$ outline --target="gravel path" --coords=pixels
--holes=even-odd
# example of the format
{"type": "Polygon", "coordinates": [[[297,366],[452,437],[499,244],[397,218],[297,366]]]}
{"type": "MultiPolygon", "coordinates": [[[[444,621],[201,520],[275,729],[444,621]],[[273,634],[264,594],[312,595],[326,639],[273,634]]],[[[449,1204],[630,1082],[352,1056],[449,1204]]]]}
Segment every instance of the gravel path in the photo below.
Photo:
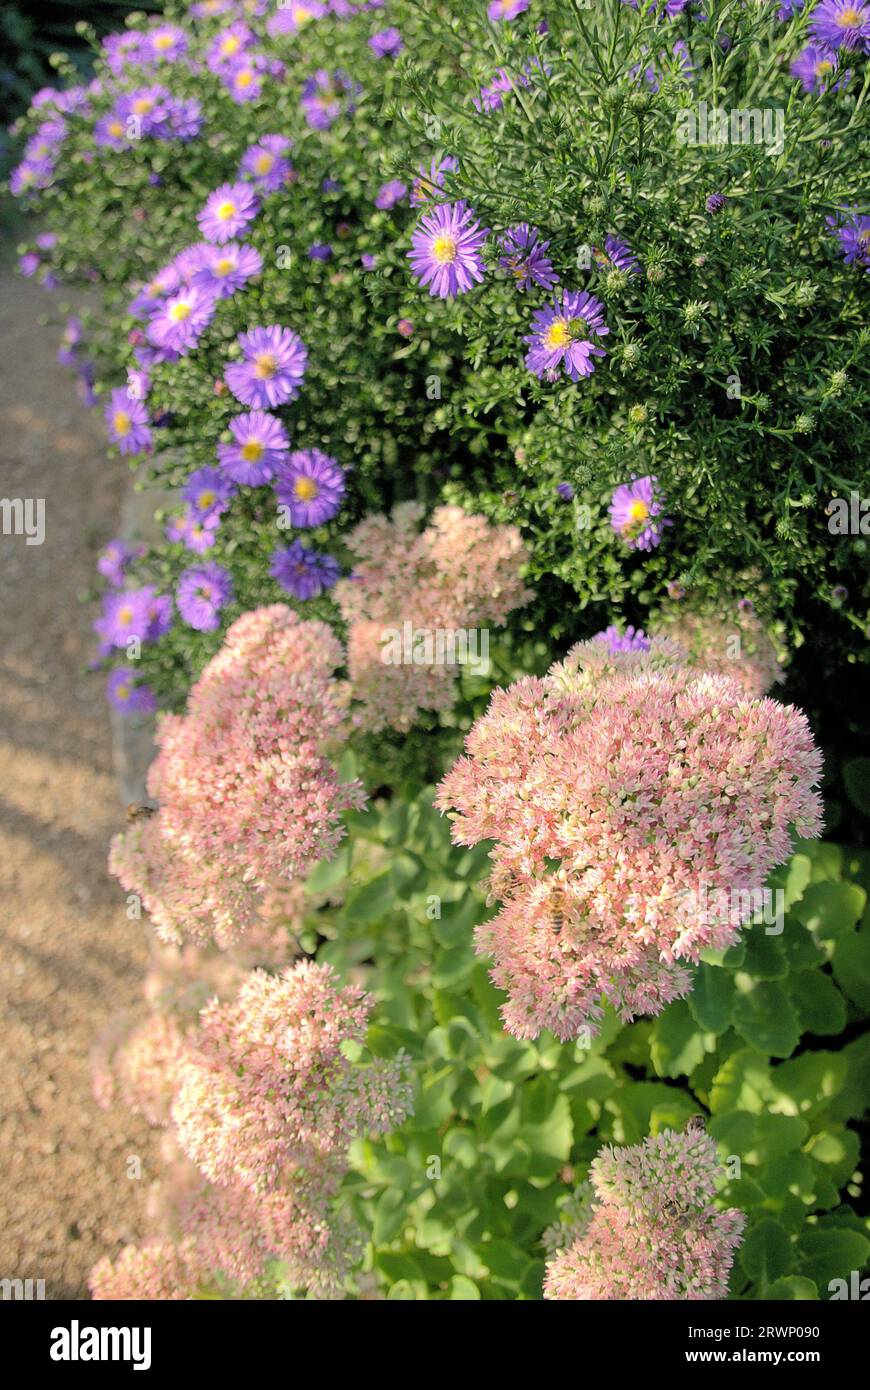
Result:
{"type": "Polygon", "coordinates": [[[119,1107],[103,1115],[90,1096],[89,1050],[114,1013],[137,1002],[147,956],[143,927],[126,919],[122,892],[106,871],[107,843],[123,816],[112,768],[109,723],[100,679],[84,669],[93,652],[90,611],[77,600],[92,579],[97,551],[116,528],[126,472],[123,462],[107,460],[100,419],[81,407],[68,369],[55,364],[59,329],[37,325],[50,300],[41,288],[5,273],[0,279],[4,332],[0,338],[0,497],[46,499],[45,544],[28,546],[23,536],[0,535],[0,998],[4,1033],[0,1053],[0,1278],[44,1279],[46,1298],[86,1298],[88,1270],[97,1258],[140,1236],[146,1185],[154,1170],[155,1140],[144,1124],[119,1107]],[[142,1181],[128,1179],[128,1159],[135,1155],[142,1161],[142,1181]]]}

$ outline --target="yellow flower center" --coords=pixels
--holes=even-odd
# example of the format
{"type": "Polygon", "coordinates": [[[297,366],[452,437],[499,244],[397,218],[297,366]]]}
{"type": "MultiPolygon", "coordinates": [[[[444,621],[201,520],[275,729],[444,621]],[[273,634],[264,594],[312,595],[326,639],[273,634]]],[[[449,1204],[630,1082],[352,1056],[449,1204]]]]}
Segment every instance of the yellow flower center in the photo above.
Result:
{"type": "Polygon", "coordinates": [[[236,85],[239,87],[245,88],[250,85],[253,79],[253,73],[248,69],[240,71],[236,78],[236,85]]]}
{"type": "Polygon", "coordinates": [[[833,64],[830,60],[822,59],[816,65],[815,70],[816,76],[821,76],[825,75],[833,70],[833,64]]]}
{"type": "Polygon", "coordinates": [[[187,302],[181,301],[173,306],[169,312],[169,317],[176,322],[185,320],[190,315],[191,307],[187,302]]]}
{"type": "Polygon", "coordinates": [[[315,481],[310,478],[302,477],[297,479],[294,485],[294,492],[297,498],[301,501],[307,501],[315,499],[319,495],[319,490],[315,481]]]}
{"type": "Polygon", "coordinates": [[[432,248],[432,253],[436,261],[440,264],[452,263],[457,257],[457,245],[455,239],[451,236],[443,234],[435,239],[432,248]]]}
{"type": "Polygon", "coordinates": [[[259,154],[255,161],[255,171],[260,174],[265,174],[269,172],[273,166],[274,162],[274,156],[267,152],[259,154]]]}
{"type": "Polygon", "coordinates": [[[125,701],[129,699],[130,695],[130,688],[126,685],[119,685],[116,690],[116,696],[121,700],[125,701]]]}
{"type": "Polygon", "coordinates": [[[262,458],[264,451],[264,446],[260,441],[252,439],[246,442],[241,449],[241,453],[244,460],[250,462],[257,462],[262,458]]]}
{"type": "Polygon", "coordinates": [[[275,375],[278,365],[277,359],[272,353],[264,353],[257,356],[255,360],[254,370],[254,374],[258,379],[265,380],[271,379],[275,375]]]}
{"type": "Polygon", "coordinates": [[[240,39],[234,35],[229,35],[222,42],[220,50],[222,54],[231,56],[239,50],[241,43],[240,39]]]}
{"type": "Polygon", "coordinates": [[[124,411],[120,410],[115,412],[114,417],[114,427],[117,434],[125,436],[130,432],[132,423],[129,414],[124,411]]]}
{"type": "Polygon", "coordinates": [[[630,524],[635,524],[646,520],[649,515],[649,510],[645,502],[639,499],[633,501],[629,509],[630,524]]]}
{"type": "Polygon", "coordinates": [[[128,606],[119,611],[119,620],[122,625],[125,626],[129,625],[133,618],[133,610],[128,606]]]}
{"type": "Polygon", "coordinates": [[[546,330],[543,341],[546,348],[551,351],[567,347],[571,340],[571,334],[567,320],[561,318],[555,320],[546,330]]]}
{"type": "Polygon", "coordinates": [[[173,40],[172,35],[164,34],[158,36],[155,41],[155,47],[160,50],[165,50],[171,47],[173,40]]]}
{"type": "Polygon", "coordinates": [[[154,103],[151,97],[144,96],[137,99],[134,103],[134,111],[138,114],[143,114],[149,111],[154,103]]]}
{"type": "Polygon", "coordinates": [[[221,220],[225,221],[230,219],[236,212],[235,204],[230,200],[226,200],[219,205],[217,209],[217,217],[221,220]]]}
{"type": "Polygon", "coordinates": [[[212,490],[206,489],[201,492],[198,499],[198,503],[201,509],[206,509],[212,506],[217,499],[216,493],[212,490]]]}
{"type": "Polygon", "coordinates": [[[119,137],[123,134],[124,130],[122,123],[116,120],[109,123],[108,128],[108,133],[114,137],[119,137]]]}
{"type": "Polygon", "coordinates": [[[861,15],[857,9],[850,7],[840,12],[836,20],[837,25],[842,28],[851,28],[858,27],[862,24],[862,19],[861,15]]]}
{"type": "Polygon", "coordinates": [[[227,276],[234,267],[234,261],[230,258],[224,257],[216,262],[214,269],[216,274],[223,276],[227,276]]]}

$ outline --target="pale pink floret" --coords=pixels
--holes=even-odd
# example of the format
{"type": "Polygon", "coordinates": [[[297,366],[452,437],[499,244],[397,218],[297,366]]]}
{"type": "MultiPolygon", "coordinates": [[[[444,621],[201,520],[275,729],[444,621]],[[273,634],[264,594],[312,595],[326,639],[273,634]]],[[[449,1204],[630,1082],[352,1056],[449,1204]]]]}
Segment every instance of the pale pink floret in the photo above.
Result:
{"type": "Polygon", "coordinates": [[[527,556],[517,529],[512,526],[493,526],[482,516],[470,515],[457,506],[439,506],[422,532],[423,507],[413,501],[397,505],[390,516],[367,516],[345,540],[357,561],[352,578],[337,583],[334,593],[348,624],[348,664],[354,700],[353,724],[368,732],[390,727],[407,732],[422,710],[444,710],[453,707],[458,670],[446,646],[447,661],[439,661],[435,634],[470,634],[472,658],[482,651],[479,632],[490,624],[503,625],[508,613],[531,598],[520,577],[527,556]],[[416,646],[418,660],[386,661],[390,632],[404,634],[407,623],[414,636],[409,644],[412,656],[416,646]],[[428,653],[425,633],[432,634],[428,653]]]}
{"type": "Polygon", "coordinates": [[[734,1251],[740,1242],[746,1216],[737,1209],[719,1210],[713,1203],[719,1171],[715,1144],[695,1122],[682,1134],[669,1129],[637,1146],[602,1149],[589,1170],[595,1196],[588,1205],[584,1220],[567,1228],[568,1244],[547,1263],[543,1297],[553,1300],[715,1300],[725,1298],[734,1251]]]}
{"type": "Polygon", "coordinates": [[[329,757],[345,723],[342,692],[332,673],[343,659],[340,645],[325,623],[300,620],[288,606],[278,604],[243,615],[228,631],[224,645],[191,690],[185,715],[163,717],[158,730],[159,753],[149,772],[148,790],[160,810],[113,841],[109,866],[128,891],[138,893],[158,932],[167,941],[193,940],[232,944],[255,920],[263,892],[304,873],[319,859],[332,856],[343,834],[341,811],[361,805],[365,797],[358,782],[341,783],[329,757]]]}
{"type": "Polygon", "coordinates": [[[489,708],[470,730],[464,755],[440,784],[435,805],[453,812],[453,839],[464,846],[493,839],[490,897],[502,903],[498,916],[476,928],[477,950],[494,958],[493,980],[509,995],[502,1014],[509,1032],[531,1038],[547,1027],[563,1041],[594,1025],[603,1001],[609,1001],[626,1021],[639,1013],[655,1014],[691,987],[684,962],[696,962],[702,949],[732,945],[750,912],[748,893],[762,888],[772,868],[791,853],[790,829],[806,837],[820,832],[819,755],[803,713],[766,699],[748,699],[737,682],[689,669],[674,643],[654,638],[649,652],[610,653],[603,643],[582,643],[542,679],[528,677],[493,695],[489,708]]]}

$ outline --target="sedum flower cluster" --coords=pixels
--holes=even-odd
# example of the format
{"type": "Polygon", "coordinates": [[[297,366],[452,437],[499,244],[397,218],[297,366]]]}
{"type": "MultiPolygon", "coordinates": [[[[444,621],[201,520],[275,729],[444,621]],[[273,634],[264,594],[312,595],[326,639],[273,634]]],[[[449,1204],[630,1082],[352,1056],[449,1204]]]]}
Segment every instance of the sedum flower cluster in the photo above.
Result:
{"type": "Polygon", "coordinates": [[[716,1146],[700,1124],[692,1122],[683,1134],[667,1129],[635,1146],[602,1149],[590,1167],[592,1192],[582,1224],[568,1228],[570,1242],[547,1263],[543,1297],[553,1300],[709,1300],[725,1298],[734,1249],[739,1245],[746,1217],[739,1209],[719,1210],[713,1203],[718,1172],[716,1146]]]}
{"type": "Polygon", "coordinates": [[[639,1014],[656,1014],[691,987],[685,962],[697,962],[702,949],[732,945],[748,914],[746,890],[761,890],[771,869],[788,857],[792,829],[807,837],[820,832],[820,757],[803,713],[767,699],[749,699],[737,681],[688,668],[677,644],[655,637],[647,650],[610,651],[606,641],[579,644],[543,678],[526,677],[494,693],[488,709],[466,736],[466,751],[439,786],[435,804],[452,814],[452,835],[458,845],[493,840],[490,896],[502,904],[497,917],[475,928],[478,951],[494,958],[493,981],[508,993],[502,1016],[510,1033],[533,1038],[545,1027],[565,1041],[594,1026],[606,1000],[627,1020],[639,1014]]]}
{"type": "Polygon", "coordinates": [[[337,737],[344,721],[341,691],[332,674],[342,658],[341,646],[324,623],[302,621],[291,609],[279,604],[243,615],[228,631],[226,641],[191,690],[185,714],[164,716],[157,734],[159,753],[149,772],[148,793],[159,802],[159,810],[113,840],[109,866],[128,891],[138,893],[159,934],[167,941],[187,939],[229,944],[255,920],[261,896],[274,885],[294,878],[334,851],[342,835],[341,811],[362,804],[363,792],[357,783],[342,783],[328,757],[329,744],[337,737]]]}
{"type": "Polygon", "coordinates": [[[348,666],[354,701],[353,722],[358,729],[372,732],[391,727],[406,732],[422,710],[446,710],[454,703],[458,659],[472,660],[485,658],[480,639],[487,624],[503,624],[508,614],[532,597],[520,578],[527,553],[515,526],[492,526],[483,517],[468,514],[457,506],[439,506],[422,532],[423,507],[417,503],[401,503],[388,515],[368,515],[346,539],[357,562],[352,576],[336,585],[336,597],[348,626],[348,666]]]}

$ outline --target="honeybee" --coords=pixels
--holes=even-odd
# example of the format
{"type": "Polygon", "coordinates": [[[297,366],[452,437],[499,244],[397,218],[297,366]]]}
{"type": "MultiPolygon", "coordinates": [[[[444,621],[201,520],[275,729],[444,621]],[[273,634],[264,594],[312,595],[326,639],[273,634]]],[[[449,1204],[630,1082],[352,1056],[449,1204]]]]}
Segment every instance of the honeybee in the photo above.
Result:
{"type": "Polygon", "coordinates": [[[551,918],[553,927],[556,935],[560,935],[564,924],[565,910],[565,895],[563,887],[560,884],[554,887],[551,898],[551,918]]]}
{"type": "Polygon", "coordinates": [[[146,804],[133,802],[129,804],[126,809],[126,819],[128,823],[134,823],[140,820],[149,818],[155,814],[155,808],[146,804]]]}

